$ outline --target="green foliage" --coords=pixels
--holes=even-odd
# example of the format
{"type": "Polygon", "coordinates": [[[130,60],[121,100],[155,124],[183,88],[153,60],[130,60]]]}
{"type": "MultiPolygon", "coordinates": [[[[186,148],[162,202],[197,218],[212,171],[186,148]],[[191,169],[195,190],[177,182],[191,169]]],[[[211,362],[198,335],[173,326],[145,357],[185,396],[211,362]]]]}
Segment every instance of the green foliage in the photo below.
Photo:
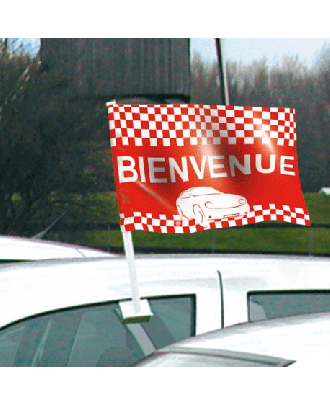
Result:
{"type": "MultiPolygon", "coordinates": [[[[158,250],[162,248],[175,251],[176,249],[217,251],[250,252],[263,252],[278,253],[282,252],[324,254],[330,255],[330,228],[321,228],[313,229],[308,227],[290,228],[235,227],[223,229],[209,230],[197,233],[187,234],[166,234],[137,231],[133,232],[134,246],[139,247],[147,247],[151,252],[153,247],[158,250]]],[[[84,200],[84,209],[78,213],[71,213],[71,219],[84,218],[86,222],[98,222],[105,223],[119,220],[118,211],[115,193],[93,194],[84,200]],[[97,212],[97,208],[102,206],[104,210],[97,212]]],[[[121,232],[117,230],[106,229],[102,231],[90,231],[52,232],[48,235],[52,239],[96,247],[117,247],[122,249],[123,244],[121,232]]],[[[313,224],[330,224],[330,197],[317,193],[306,193],[305,200],[313,224]]]]}
{"type": "MultiPolygon", "coordinates": [[[[269,228],[253,228],[241,227],[239,228],[234,228],[211,230],[190,234],[170,234],[150,233],[142,231],[134,231],[133,236],[134,244],[137,248],[141,247],[148,248],[149,252],[154,248],[156,252],[163,249],[176,251],[177,250],[205,250],[209,252],[223,251],[228,252],[259,252],[304,254],[308,253],[315,254],[330,255],[330,230],[321,228],[319,229],[305,228],[302,229],[286,228],[273,229],[269,228]]],[[[122,235],[120,231],[104,230],[106,231],[81,231],[61,233],[57,232],[50,233],[52,239],[90,246],[107,248],[112,247],[117,247],[123,249],[122,235]]]]}
{"type": "MultiPolygon", "coordinates": [[[[35,58],[21,52],[17,55],[0,55],[0,233],[26,234],[30,223],[37,222],[46,226],[64,213],[63,221],[71,224],[83,221],[98,222],[118,222],[118,210],[111,193],[99,193],[114,190],[114,184],[108,138],[108,126],[104,103],[98,104],[94,100],[72,99],[70,69],[64,64],[53,70],[46,70],[35,58]]],[[[317,65],[308,70],[297,58],[285,58],[281,66],[269,67],[265,59],[249,65],[227,62],[227,69],[230,103],[240,105],[294,107],[297,114],[297,144],[301,184],[304,192],[315,192],[324,186],[330,186],[330,49],[324,49],[318,60],[317,65]]],[[[210,247],[214,243],[218,247],[238,247],[244,241],[247,248],[253,239],[253,247],[260,243],[267,247],[268,230],[245,230],[241,229],[199,233],[186,238],[166,236],[162,241],[171,245],[180,244],[198,247],[210,247]]],[[[191,94],[191,103],[221,104],[218,82],[218,64],[206,64],[197,53],[192,59],[191,94]]],[[[321,205],[318,194],[306,193],[306,201],[311,213],[312,222],[329,224],[329,199],[324,196],[321,205]]],[[[328,234],[313,230],[313,239],[327,251],[328,234]]],[[[158,234],[150,234],[153,238],[148,244],[160,244],[158,234]]],[[[278,249],[286,244],[273,232],[278,240],[278,249]]],[[[92,245],[98,245],[97,240],[91,236],[92,245]]],[[[150,238],[136,235],[138,241],[150,238]]],[[[302,232],[301,237],[303,241],[309,239],[302,232]]],[[[297,235],[293,238],[298,241],[301,236],[297,235]]],[[[286,230],[293,233],[297,230],[286,230]]]]}
{"type": "Polygon", "coordinates": [[[303,196],[305,197],[305,202],[308,208],[312,224],[330,224],[330,196],[325,195],[321,193],[307,193],[303,196]]]}

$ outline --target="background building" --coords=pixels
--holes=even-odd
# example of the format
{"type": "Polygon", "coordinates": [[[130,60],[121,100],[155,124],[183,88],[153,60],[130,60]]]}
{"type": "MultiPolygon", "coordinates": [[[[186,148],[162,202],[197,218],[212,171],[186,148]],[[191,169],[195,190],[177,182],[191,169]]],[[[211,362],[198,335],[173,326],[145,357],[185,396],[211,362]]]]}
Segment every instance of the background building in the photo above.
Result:
{"type": "Polygon", "coordinates": [[[56,68],[60,70],[65,70],[70,80],[70,87],[75,97],[93,97],[107,101],[113,98],[121,98],[140,97],[163,101],[170,99],[177,99],[183,101],[189,101],[190,95],[190,48],[189,39],[185,38],[176,39],[172,38],[162,38],[158,39],[148,38],[144,39],[134,38],[103,38],[99,39],[85,38],[41,38],[40,57],[46,68],[56,68]]]}

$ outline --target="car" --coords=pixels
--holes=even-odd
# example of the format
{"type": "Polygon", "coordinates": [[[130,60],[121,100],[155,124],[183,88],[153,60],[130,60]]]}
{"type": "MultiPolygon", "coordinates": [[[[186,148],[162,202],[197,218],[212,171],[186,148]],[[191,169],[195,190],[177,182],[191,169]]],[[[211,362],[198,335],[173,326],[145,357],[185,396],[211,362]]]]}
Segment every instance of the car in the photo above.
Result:
{"type": "Polygon", "coordinates": [[[124,320],[121,306],[132,299],[132,290],[126,257],[57,259],[5,264],[0,265],[0,333],[0,366],[74,366],[78,367],[111,366],[130,366],[159,349],[183,339],[217,329],[258,318],[290,314],[291,308],[283,298],[276,315],[268,312],[267,291],[272,301],[274,291],[286,292],[289,298],[298,288],[301,295],[300,303],[304,303],[304,295],[315,294],[314,305],[308,309],[303,305],[293,307],[294,314],[308,312],[330,311],[329,300],[321,305],[319,299],[330,295],[330,258],[278,257],[251,255],[174,255],[137,255],[135,261],[140,297],[148,302],[152,315],[145,319],[124,320]],[[253,304],[247,305],[250,292],[253,304]],[[264,296],[255,296],[259,292],[264,296]]]}
{"type": "Polygon", "coordinates": [[[20,261],[37,260],[43,259],[66,258],[103,257],[110,257],[117,256],[117,254],[88,247],[81,246],[73,244],[69,244],[33,238],[28,238],[17,236],[6,236],[2,235],[0,238],[0,262],[20,261]]]}
{"type": "Polygon", "coordinates": [[[6,264],[0,267],[0,304],[5,311],[0,312],[0,366],[128,366],[159,348],[170,343],[220,325],[220,309],[219,280],[216,272],[196,268],[190,272],[175,264],[175,258],[167,262],[164,258],[144,258],[136,258],[141,296],[147,298],[153,314],[148,321],[126,323],[123,319],[120,305],[130,299],[132,294],[126,258],[95,258],[44,260],[32,262],[6,264]]]}
{"type": "Polygon", "coordinates": [[[197,224],[198,224],[206,228],[212,220],[213,221],[224,219],[239,219],[245,216],[250,211],[250,207],[246,199],[242,196],[224,193],[221,192],[211,187],[193,187],[182,192],[176,200],[176,204],[178,212],[182,220],[195,220],[197,224]]]}
{"type": "Polygon", "coordinates": [[[300,367],[315,365],[329,361],[326,357],[329,353],[330,341],[330,312],[287,317],[235,325],[180,341],[157,351],[135,365],[137,367],[289,367],[293,366],[300,367]]]}

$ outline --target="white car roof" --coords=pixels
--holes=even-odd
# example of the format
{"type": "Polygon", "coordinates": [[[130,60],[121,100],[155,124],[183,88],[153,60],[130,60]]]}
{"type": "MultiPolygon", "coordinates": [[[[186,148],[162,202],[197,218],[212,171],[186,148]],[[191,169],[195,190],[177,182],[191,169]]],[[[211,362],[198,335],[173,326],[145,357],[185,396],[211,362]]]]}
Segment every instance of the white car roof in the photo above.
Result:
{"type": "Polygon", "coordinates": [[[199,350],[203,353],[214,352],[215,350],[254,354],[272,357],[281,358],[290,361],[300,361],[310,364],[311,361],[317,363],[329,352],[330,328],[330,313],[313,314],[287,317],[270,320],[241,324],[228,327],[224,329],[202,334],[198,336],[175,343],[167,347],[168,350],[184,348],[186,351],[190,349],[199,350]]]}
{"type": "MultiPolygon", "coordinates": [[[[7,310],[0,313],[0,327],[13,321],[39,313],[56,309],[99,302],[111,301],[131,298],[131,288],[126,259],[122,258],[96,259],[49,260],[17,264],[15,263],[7,264],[0,266],[0,307],[7,310]]],[[[198,312],[205,313],[205,309],[209,309],[206,315],[201,320],[201,331],[210,330],[215,324],[220,328],[220,301],[218,276],[214,270],[206,271],[196,267],[188,272],[188,268],[184,264],[173,259],[137,258],[136,263],[138,275],[140,296],[161,296],[181,294],[198,294],[200,303],[198,312]]]]}
{"type": "MultiPolygon", "coordinates": [[[[142,255],[136,257],[136,267],[141,297],[195,293],[197,297],[197,333],[213,330],[221,327],[221,297],[218,271],[220,271],[223,285],[224,315],[224,324],[229,325],[247,321],[247,292],[251,290],[284,289],[330,289],[330,258],[288,257],[280,257],[256,255],[142,255]]],[[[0,311],[0,327],[13,321],[39,313],[56,309],[98,302],[126,299],[131,297],[131,289],[127,264],[125,257],[115,258],[91,258],[66,260],[62,259],[22,263],[3,264],[0,268],[0,311]]]]}
{"type": "Polygon", "coordinates": [[[35,260],[45,259],[64,258],[102,257],[108,257],[117,256],[115,254],[100,250],[82,246],[57,242],[27,238],[16,236],[0,236],[0,260],[4,261],[35,260]]]}

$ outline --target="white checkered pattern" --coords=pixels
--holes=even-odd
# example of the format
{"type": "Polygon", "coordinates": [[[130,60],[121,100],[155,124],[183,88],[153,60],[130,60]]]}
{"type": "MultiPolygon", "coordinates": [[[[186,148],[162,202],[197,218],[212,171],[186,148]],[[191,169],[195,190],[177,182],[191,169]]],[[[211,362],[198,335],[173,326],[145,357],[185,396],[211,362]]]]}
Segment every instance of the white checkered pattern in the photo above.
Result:
{"type": "Polygon", "coordinates": [[[303,208],[293,208],[287,205],[283,205],[280,209],[274,204],[269,204],[269,208],[265,208],[259,204],[254,206],[252,211],[247,215],[247,219],[253,219],[248,223],[256,223],[264,221],[282,221],[300,225],[309,226],[310,224],[310,219],[309,214],[305,212],[303,208]]]}
{"type": "Polygon", "coordinates": [[[252,210],[245,217],[236,220],[232,219],[226,219],[210,222],[208,227],[203,227],[195,222],[195,220],[190,220],[182,221],[178,215],[175,215],[170,219],[161,214],[156,217],[149,213],[133,212],[132,217],[125,217],[120,213],[120,225],[122,231],[144,230],[144,231],[168,233],[191,233],[204,230],[218,228],[225,228],[237,226],[241,226],[266,221],[282,221],[299,225],[306,226],[310,226],[310,219],[308,214],[301,208],[293,208],[286,205],[277,208],[275,204],[270,204],[266,207],[259,205],[254,206],[252,210]]]}
{"type": "Polygon", "coordinates": [[[154,146],[183,146],[188,144],[195,145],[206,145],[210,143],[216,145],[226,142],[230,145],[240,142],[247,144],[252,144],[258,141],[265,144],[276,141],[278,145],[295,146],[296,138],[296,130],[295,111],[289,108],[261,107],[249,107],[210,105],[178,104],[166,105],[124,105],[108,104],[108,112],[111,146],[126,146],[130,145],[139,146],[147,145],[154,146]]]}
{"type": "MultiPolygon", "coordinates": [[[[285,108],[272,108],[182,104],[162,105],[124,105],[108,104],[108,112],[111,147],[181,147],[207,145],[218,145],[222,144],[243,146],[255,144],[257,148],[263,144],[269,144],[294,148],[291,154],[295,154],[296,139],[296,130],[295,113],[293,109],[285,108]]],[[[121,213],[120,225],[122,231],[144,230],[153,232],[174,233],[191,233],[208,229],[241,226],[266,221],[282,221],[300,225],[311,225],[307,209],[291,207],[285,205],[281,206],[271,203],[266,206],[254,205],[246,216],[240,219],[224,219],[211,222],[204,228],[193,220],[186,220],[182,221],[179,215],[154,214],[128,210],[125,214],[121,213]]]]}

